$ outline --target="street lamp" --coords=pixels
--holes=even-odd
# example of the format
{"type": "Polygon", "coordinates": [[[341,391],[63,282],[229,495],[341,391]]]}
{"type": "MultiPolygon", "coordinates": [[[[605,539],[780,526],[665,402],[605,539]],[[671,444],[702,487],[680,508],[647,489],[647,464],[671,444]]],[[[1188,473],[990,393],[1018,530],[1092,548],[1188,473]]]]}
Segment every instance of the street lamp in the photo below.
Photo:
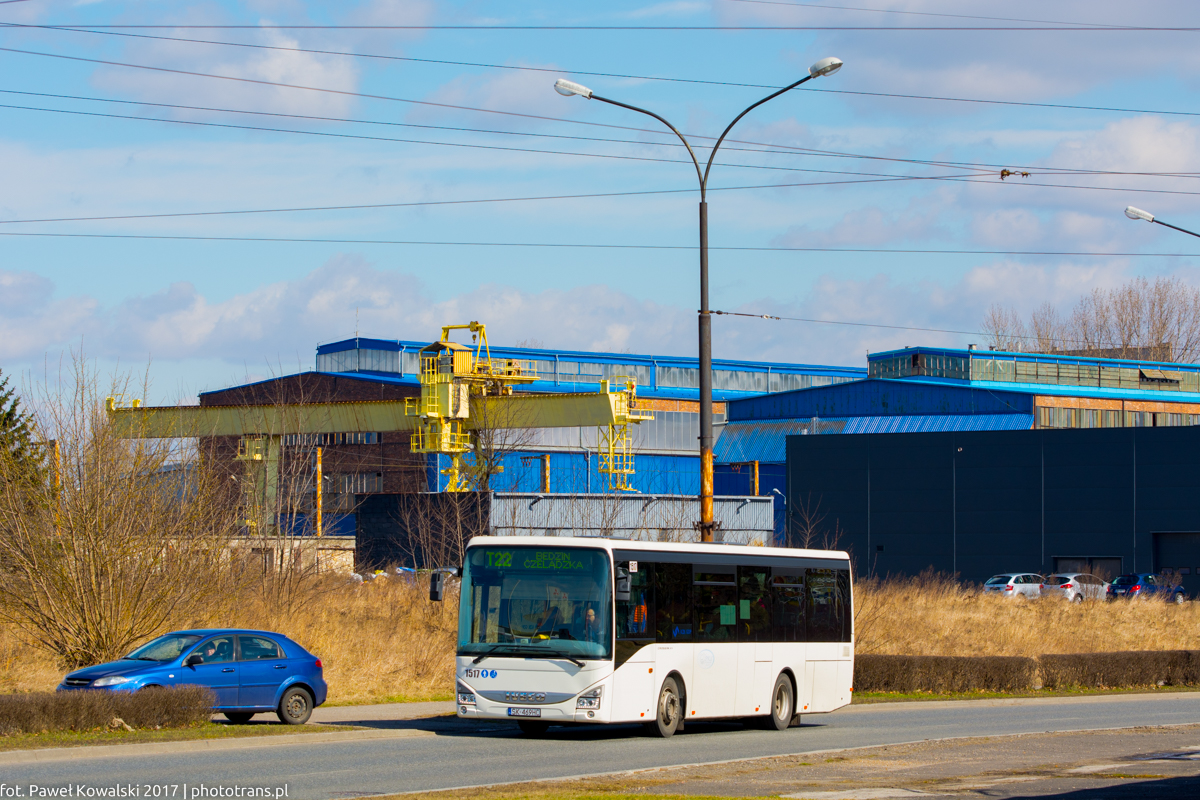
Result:
{"type": "Polygon", "coordinates": [[[1136,220],[1142,220],[1161,225],[1200,238],[1200,233],[1196,233],[1162,221],[1158,219],[1152,214],[1141,209],[1131,206],[1127,206],[1124,212],[1129,219],[1136,220]]]}
{"type": "Polygon", "coordinates": [[[703,171],[692,146],[679,130],[664,118],[648,110],[596,95],[590,88],[564,79],[557,80],[554,87],[559,94],[595,100],[650,116],[665,125],[682,141],[694,164],[700,187],[699,220],[700,270],[699,349],[701,487],[701,520],[696,524],[702,542],[712,542],[714,537],[713,502],[712,380],[711,319],[708,295],[708,234],[706,194],[707,182],[716,153],[731,129],[750,111],[812,79],[833,74],[842,67],[843,63],[839,58],[826,57],[811,65],[808,75],[754,103],[735,117],[724,130],[713,146],[703,171]]]}

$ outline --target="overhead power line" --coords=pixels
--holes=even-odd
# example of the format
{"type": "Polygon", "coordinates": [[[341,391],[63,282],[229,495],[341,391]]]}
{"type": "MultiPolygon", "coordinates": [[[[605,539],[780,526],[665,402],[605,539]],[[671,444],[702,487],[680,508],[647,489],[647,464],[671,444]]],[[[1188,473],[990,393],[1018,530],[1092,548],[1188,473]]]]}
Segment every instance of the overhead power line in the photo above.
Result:
{"type": "Polygon", "coordinates": [[[122,24],[50,23],[46,27],[133,30],[261,30],[265,29],[341,31],[467,31],[475,32],[506,31],[661,32],[808,32],[812,31],[947,32],[995,31],[1002,32],[1046,31],[1071,32],[1196,32],[1200,28],[1185,26],[1138,26],[1126,25],[1098,26],[1093,24],[996,26],[901,26],[835,25],[816,26],[748,25],[520,25],[343,25],[287,24],[256,25],[246,24],[122,24]]]}
{"type": "MultiPolygon", "coordinates": [[[[409,246],[577,249],[676,251],[696,251],[696,245],[653,245],[598,243],[464,242],[423,240],[353,239],[348,238],[216,236],[156,234],[106,234],[0,231],[0,236],[21,237],[226,242],[261,243],[342,244],[409,246]]],[[[1200,253],[1162,253],[1016,250],[870,248],[719,246],[709,246],[711,251],[745,252],[818,253],[925,255],[988,255],[1062,257],[1120,257],[1187,258],[1200,257],[1200,253]]]]}
{"type": "MultiPolygon", "coordinates": [[[[788,321],[806,323],[882,329],[967,335],[987,338],[993,335],[987,332],[885,324],[851,321],[779,316],[775,315],[712,310],[711,314],[776,321],[788,321]]],[[[1076,344],[1094,346],[1098,343],[1059,337],[1042,337],[1034,335],[1004,334],[1004,339],[1016,339],[1026,341],[1049,341],[1064,344],[1076,344]]],[[[1120,347],[1119,343],[1111,343],[1101,342],[1099,346],[1112,347],[1120,347]]]]}
{"type": "Polygon", "coordinates": [[[899,15],[1011,22],[1054,25],[1085,26],[1108,28],[1121,26],[1098,23],[1072,22],[1015,18],[902,10],[840,6],[811,3],[787,2],[780,0],[725,0],[729,2],[737,2],[750,4],[792,7],[854,12],[866,12],[899,15]]]}
{"type": "MultiPolygon", "coordinates": [[[[312,131],[189,120],[176,120],[73,110],[56,109],[0,104],[0,108],[20,110],[202,127],[282,133],[305,136],[438,146],[499,151],[659,163],[690,163],[685,160],[611,154],[589,153],[466,143],[446,142],[321,131],[312,131]]],[[[872,180],[832,182],[837,184],[897,181],[944,181],[982,183],[1077,190],[1178,195],[1200,195],[1193,191],[1123,187],[1101,187],[1064,184],[999,182],[978,177],[978,171],[965,175],[902,176],[883,173],[872,173],[765,165],[736,164],[723,162],[717,166],[743,169],[868,176],[872,180]]]]}
{"type": "MultiPolygon", "coordinates": [[[[486,134],[521,137],[559,139],[673,148],[678,149],[684,146],[678,141],[651,142],[607,137],[593,137],[468,127],[435,125],[366,119],[189,105],[6,89],[0,89],[0,94],[6,94],[169,109],[329,122],[486,134]]],[[[985,173],[995,173],[1004,167],[1035,171],[1040,174],[1120,175],[1124,176],[1200,178],[1200,173],[1172,172],[1141,172],[1069,168],[1043,164],[1035,166],[1009,163],[986,163],[891,157],[809,148],[792,145],[729,138],[725,141],[750,147],[726,146],[726,150],[833,158],[845,158],[961,169],[975,169],[985,173]]],[[[712,139],[698,134],[687,134],[691,138],[712,139]]],[[[159,118],[132,117],[152,121],[164,121],[159,118]]]]}
{"type": "MultiPolygon", "coordinates": [[[[293,134],[294,135],[393,143],[416,144],[445,147],[603,159],[663,163],[692,163],[686,160],[639,156],[554,150],[468,143],[424,140],[322,131],[301,130],[192,120],[169,119],[65,109],[56,109],[4,104],[0,104],[0,108],[48,113],[160,123],[175,125],[293,134]]],[[[880,173],[869,173],[781,166],[738,164],[722,162],[716,165],[728,168],[831,174],[862,175],[892,179],[927,180],[957,176],[898,176],[880,173]]]]}

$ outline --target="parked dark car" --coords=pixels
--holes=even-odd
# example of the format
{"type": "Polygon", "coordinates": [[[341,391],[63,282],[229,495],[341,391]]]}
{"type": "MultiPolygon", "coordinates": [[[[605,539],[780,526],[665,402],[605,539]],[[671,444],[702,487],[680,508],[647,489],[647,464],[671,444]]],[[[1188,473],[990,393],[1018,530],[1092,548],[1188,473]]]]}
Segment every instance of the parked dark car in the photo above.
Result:
{"type": "Polygon", "coordinates": [[[91,689],[134,692],[144,688],[200,685],[210,688],[216,696],[215,709],[234,723],[246,723],[257,713],[274,711],[283,723],[303,724],[310,718],[313,708],[322,704],[327,697],[327,685],[323,677],[321,660],[287,637],[274,632],[234,629],[181,630],[163,635],[136,649],[119,660],[80,669],[67,674],[58,687],[59,691],[91,689]]]}
{"type": "Polygon", "coordinates": [[[1186,590],[1168,576],[1149,573],[1131,573],[1118,576],[1107,587],[1106,595],[1108,599],[1139,597],[1159,597],[1183,604],[1187,597],[1186,590]]]}

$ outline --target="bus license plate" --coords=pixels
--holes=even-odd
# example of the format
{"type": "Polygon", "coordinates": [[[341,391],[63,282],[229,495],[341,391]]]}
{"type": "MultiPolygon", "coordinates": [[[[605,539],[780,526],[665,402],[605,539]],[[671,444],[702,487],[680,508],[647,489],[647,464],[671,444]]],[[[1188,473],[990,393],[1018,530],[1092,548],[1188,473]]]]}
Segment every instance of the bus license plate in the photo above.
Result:
{"type": "Polygon", "coordinates": [[[508,710],[508,715],[515,717],[541,717],[541,708],[518,708],[510,707],[508,710]]]}

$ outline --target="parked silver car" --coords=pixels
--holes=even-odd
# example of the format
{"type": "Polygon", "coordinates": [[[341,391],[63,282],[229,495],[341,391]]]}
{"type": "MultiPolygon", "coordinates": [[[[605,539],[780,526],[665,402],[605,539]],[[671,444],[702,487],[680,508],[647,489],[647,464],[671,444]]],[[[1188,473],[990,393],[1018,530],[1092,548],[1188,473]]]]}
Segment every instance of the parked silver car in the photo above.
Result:
{"type": "Polygon", "coordinates": [[[1043,596],[1052,596],[1059,595],[1071,602],[1081,602],[1085,600],[1098,600],[1105,599],[1107,583],[1097,576],[1086,573],[1058,573],[1047,577],[1041,586],[1041,592],[1043,596]]]}
{"type": "Polygon", "coordinates": [[[1017,573],[1004,573],[993,576],[986,581],[983,588],[984,594],[999,594],[1005,597],[1015,597],[1020,596],[1029,599],[1040,598],[1041,586],[1045,579],[1038,573],[1017,573]]]}

